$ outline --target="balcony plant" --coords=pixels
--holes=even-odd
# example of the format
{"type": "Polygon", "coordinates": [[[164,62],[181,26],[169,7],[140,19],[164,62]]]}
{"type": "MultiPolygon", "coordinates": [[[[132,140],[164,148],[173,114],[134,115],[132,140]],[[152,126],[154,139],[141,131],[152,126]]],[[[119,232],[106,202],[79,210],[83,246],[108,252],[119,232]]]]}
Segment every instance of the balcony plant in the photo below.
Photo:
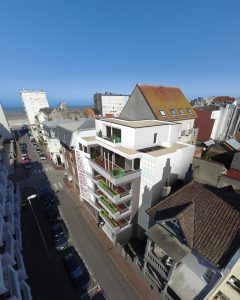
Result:
{"type": "Polygon", "coordinates": [[[125,170],[121,168],[115,168],[110,171],[112,177],[118,178],[124,176],[125,174],[125,170]]]}
{"type": "Polygon", "coordinates": [[[117,193],[106,184],[103,180],[99,180],[98,182],[99,186],[103,189],[110,195],[113,197],[117,195],[117,193]]]}
{"type": "Polygon", "coordinates": [[[118,227],[117,221],[116,223],[113,219],[110,218],[108,213],[104,210],[99,211],[101,212],[101,213],[108,221],[113,227],[118,227]]]}
{"type": "Polygon", "coordinates": [[[109,200],[108,200],[106,196],[101,195],[101,197],[100,197],[102,202],[105,204],[108,209],[109,207],[109,210],[113,213],[117,213],[118,211],[116,207],[111,204],[109,200]]]}
{"type": "Polygon", "coordinates": [[[102,138],[103,136],[101,128],[98,133],[98,137],[102,138]]]}

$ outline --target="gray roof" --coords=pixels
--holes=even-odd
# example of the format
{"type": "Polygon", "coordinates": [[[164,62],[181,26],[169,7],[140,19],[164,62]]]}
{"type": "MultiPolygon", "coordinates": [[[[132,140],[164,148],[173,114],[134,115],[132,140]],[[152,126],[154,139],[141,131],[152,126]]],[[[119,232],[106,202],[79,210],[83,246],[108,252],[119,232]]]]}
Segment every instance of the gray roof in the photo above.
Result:
{"type": "Polygon", "coordinates": [[[45,112],[43,113],[50,114],[53,110],[53,108],[46,108],[48,107],[40,109],[40,111],[45,112]]]}
{"type": "Polygon", "coordinates": [[[73,132],[80,131],[95,129],[95,119],[85,119],[85,118],[78,121],[75,121],[62,124],[58,126],[56,131],[57,137],[60,141],[69,147],[71,146],[71,144],[72,136],[73,132]]]}
{"type": "Polygon", "coordinates": [[[45,127],[52,128],[56,128],[58,125],[66,123],[75,122],[76,122],[76,121],[68,119],[57,119],[55,120],[43,122],[43,124],[45,127]]]}
{"type": "Polygon", "coordinates": [[[188,247],[184,245],[176,238],[159,224],[156,224],[153,226],[148,230],[147,230],[145,234],[155,243],[168,255],[178,262],[181,261],[184,256],[185,256],[192,251],[188,248],[188,247]]]}

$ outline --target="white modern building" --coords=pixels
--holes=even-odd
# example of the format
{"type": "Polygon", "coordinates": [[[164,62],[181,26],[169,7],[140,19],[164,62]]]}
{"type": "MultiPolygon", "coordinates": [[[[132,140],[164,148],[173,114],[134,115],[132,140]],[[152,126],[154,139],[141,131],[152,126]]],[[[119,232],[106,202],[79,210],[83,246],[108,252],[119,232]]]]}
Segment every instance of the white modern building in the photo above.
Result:
{"type": "Polygon", "coordinates": [[[110,119],[96,120],[96,136],[80,137],[75,151],[81,197],[91,208],[98,221],[103,224],[102,228],[113,243],[122,243],[128,240],[134,235],[143,236],[145,230],[149,228],[149,217],[145,211],[155,205],[161,196],[166,196],[170,191],[170,187],[165,187],[166,183],[172,185],[178,181],[184,179],[193,157],[195,146],[178,142],[179,133],[182,125],[175,122],[165,122],[156,120],[128,121],[111,118],[110,119]]]}
{"type": "Polygon", "coordinates": [[[11,129],[10,128],[9,124],[7,120],[1,104],[0,105],[0,138],[2,137],[4,139],[11,139],[12,137],[11,129]]]}
{"type": "Polygon", "coordinates": [[[18,186],[14,187],[12,181],[8,179],[8,172],[5,166],[0,162],[0,299],[19,300],[32,300],[31,290],[26,281],[28,278],[25,268],[22,253],[22,243],[21,222],[20,218],[21,210],[20,206],[21,202],[21,194],[18,186]]]}
{"type": "Polygon", "coordinates": [[[104,118],[105,117],[109,115],[114,117],[118,117],[129,98],[129,95],[114,94],[109,92],[107,92],[103,94],[101,93],[95,93],[94,96],[94,108],[101,112],[104,118]]]}
{"type": "Polygon", "coordinates": [[[41,108],[48,108],[49,106],[45,91],[37,91],[21,90],[20,93],[25,110],[27,115],[28,121],[30,125],[34,125],[35,121],[35,116],[37,115],[41,108]]]}

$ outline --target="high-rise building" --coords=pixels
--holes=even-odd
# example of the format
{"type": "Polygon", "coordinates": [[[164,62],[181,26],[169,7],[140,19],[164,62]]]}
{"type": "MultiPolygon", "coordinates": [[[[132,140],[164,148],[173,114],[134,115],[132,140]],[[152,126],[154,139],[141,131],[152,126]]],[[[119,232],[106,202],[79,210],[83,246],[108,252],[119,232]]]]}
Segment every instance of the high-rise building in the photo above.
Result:
{"type": "Polygon", "coordinates": [[[109,116],[114,117],[118,117],[125,105],[129,98],[129,95],[115,94],[108,92],[104,93],[106,94],[99,93],[95,93],[94,96],[94,108],[101,112],[104,117],[108,117],[109,116]]]}
{"type": "Polygon", "coordinates": [[[27,116],[29,124],[32,125],[34,124],[35,117],[42,108],[50,107],[49,106],[45,91],[40,90],[42,91],[37,91],[21,90],[20,93],[23,103],[27,116]]]}

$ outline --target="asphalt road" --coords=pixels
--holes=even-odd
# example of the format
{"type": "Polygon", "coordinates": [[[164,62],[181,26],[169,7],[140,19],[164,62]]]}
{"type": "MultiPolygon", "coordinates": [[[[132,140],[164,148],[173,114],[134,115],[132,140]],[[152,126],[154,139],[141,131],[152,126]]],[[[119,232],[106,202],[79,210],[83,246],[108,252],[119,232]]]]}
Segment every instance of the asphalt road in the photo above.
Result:
{"type": "MultiPolygon", "coordinates": [[[[91,285],[89,289],[90,293],[83,298],[85,299],[104,299],[103,295],[101,297],[93,296],[98,286],[102,288],[107,299],[132,300],[139,299],[139,295],[134,291],[117,267],[85,221],[80,208],[63,185],[63,181],[64,171],[54,169],[52,165],[47,161],[40,161],[39,156],[26,135],[21,139],[28,144],[28,151],[32,161],[32,165],[31,176],[20,182],[20,186],[34,186],[38,188],[47,185],[51,186],[59,202],[59,210],[68,228],[70,237],[70,241],[75,247],[84,261],[91,275],[91,285]]],[[[32,212],[29,205],[23,213],[23,227],[24,249],[24,258],[26,266],[30,279],[34,299],[78,299],[62,265],[61,256],[54,251],[51,238],[50,227],[45,218],[42,205],[38,199],[33,199],[32,204],[38,220],[42,235],[40,233],[32,212]],[[43,236],[47,247],[45,247],[42,237],[43,236]]]]}

